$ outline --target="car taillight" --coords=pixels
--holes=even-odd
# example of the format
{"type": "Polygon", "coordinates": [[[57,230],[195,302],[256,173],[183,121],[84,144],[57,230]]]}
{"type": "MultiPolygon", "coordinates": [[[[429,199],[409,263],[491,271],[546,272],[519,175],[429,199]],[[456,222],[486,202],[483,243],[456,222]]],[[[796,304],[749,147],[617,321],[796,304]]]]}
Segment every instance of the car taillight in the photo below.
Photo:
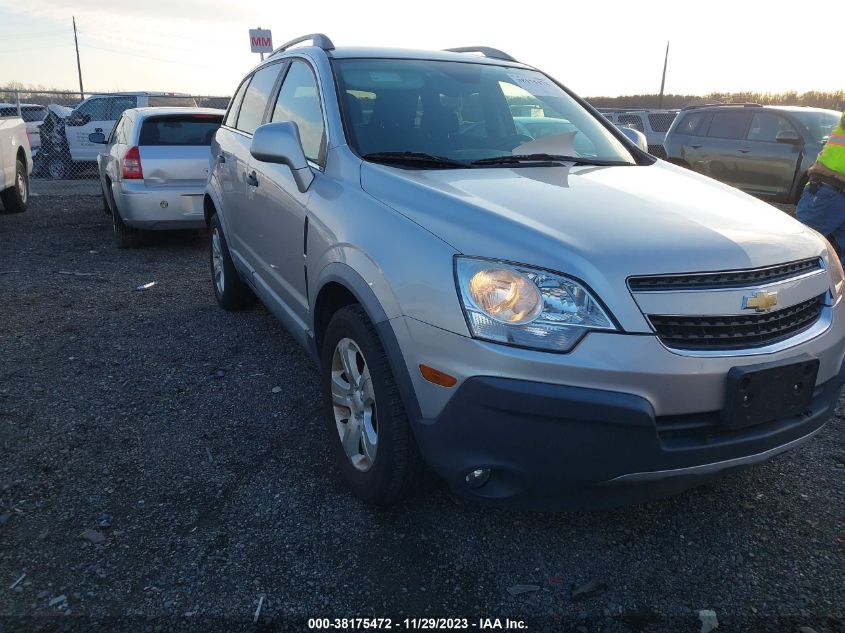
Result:
{"type": "Polygon", "coordinates": [[[144,179],[139,150],[137,146],[135,146],[128,149],[122,160],[121,167],[122,165],[121,172],[122,179],[144,179]]]}

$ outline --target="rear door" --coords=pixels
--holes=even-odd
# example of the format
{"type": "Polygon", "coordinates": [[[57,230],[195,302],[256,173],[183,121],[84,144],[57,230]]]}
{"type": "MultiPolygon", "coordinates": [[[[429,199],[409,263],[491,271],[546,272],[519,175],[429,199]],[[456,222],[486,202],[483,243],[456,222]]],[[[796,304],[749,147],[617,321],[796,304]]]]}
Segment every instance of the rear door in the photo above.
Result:
{"type": "Polygon", "coordinates": [[[785,196],[790,193],[797,166],[801,158],[802,146],[795,144],[778,143],[776,139],[779,132],[792,132],[800,138],[798,132],[786,118],[773,112],[758,111],[754,113],[744,144],[740,144],[737,150],[737,164],[738,186],[750,193],[768,196],[785,196]]]}
{"type": "Polygon", "coordinates": [[[96,161],[101,146],[91,143],[88,139],[89,133],[100,132],[109,136],[113,129],[115,122],[126,109],[136,107],[137,100],[135,96],[123,95],[112,97],[94,97],[79,106],[66,121],[69,150],[74,161],[96,161]],[[74,125],[78,120],[82,125],[74,125]]]}
{"type": "Polygon", "coordinates": [[[740,179],[738,171],[738,151],[740,144],[744,143],[752,118],[752,112],[739,109],[727,109],[714,112],[703,146],[701,150],[700,164],[702,173],[725,183],[740,187],[740,179]]]}

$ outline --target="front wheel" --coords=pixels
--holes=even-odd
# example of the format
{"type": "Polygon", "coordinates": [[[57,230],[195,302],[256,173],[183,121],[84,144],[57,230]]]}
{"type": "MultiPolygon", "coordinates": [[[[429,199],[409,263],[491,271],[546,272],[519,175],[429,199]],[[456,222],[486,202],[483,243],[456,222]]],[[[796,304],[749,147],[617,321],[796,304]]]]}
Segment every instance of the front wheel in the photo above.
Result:
{"type": "Polygon", "coordinates": [[[366,502],[375,505],[389,505],[409,495],[424,478],[426,470],[418,451],[400,395],[385,353],[374,327],[361,305],[343,307],[331,319],[325,335],[321,358],[322,386],[330,446],[341,475],[354,494],[366,502]]]}
{"type": "Polygon", "coordinates": [[[2,200],[5,210],[10,213],[23,212],[27,209],[29,194],[29,183],[25,164],[20,160],[16,160],[16,166],[13,186],[0,192],[0,200],[2,200]]]}

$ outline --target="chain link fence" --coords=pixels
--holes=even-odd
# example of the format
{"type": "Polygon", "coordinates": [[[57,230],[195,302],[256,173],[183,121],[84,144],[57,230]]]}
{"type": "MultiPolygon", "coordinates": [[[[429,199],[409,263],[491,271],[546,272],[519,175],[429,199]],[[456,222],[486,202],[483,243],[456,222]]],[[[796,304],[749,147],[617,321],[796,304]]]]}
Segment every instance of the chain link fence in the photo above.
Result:
{"type": "MultiPolygon", "coordinates": [[[[89,133],[102,132],[108,136],[123,111],[129,108],[152,106],[195,106],[225,109],[229,101],[229,96],[210,96],[149,92],[103,92],[82,94],[74,91],[48,91],[5,89],[0,88],[0,116],[21,116],[26,123],[33,153],[33,170],[31,178],[31,188],[34,193],[100,193],[96,158],[102,147],[88,141],[89,133]]],[[[603,114],[617,125],[633,127],[646,135],[650,152],[661,159],[666,157],[663,141],[665,134],[677,114],[678,110],[600,108],[603,114]]]]}
{"type": "Polygon", "coordinates": [[[31,177],[31,188],[34,193],[100,193],[96,159],[103,146],[89,142],[88,135],[100,131],[108,136],[123,111],[130,108],[152,106],[194,106],[226,109],[230,97],[147,92],[127,93],[122,92],[82,94],[70,91],[0,90],[0,116],[21,116],[26,124],[33,155],[33,169],[31,177]]]}

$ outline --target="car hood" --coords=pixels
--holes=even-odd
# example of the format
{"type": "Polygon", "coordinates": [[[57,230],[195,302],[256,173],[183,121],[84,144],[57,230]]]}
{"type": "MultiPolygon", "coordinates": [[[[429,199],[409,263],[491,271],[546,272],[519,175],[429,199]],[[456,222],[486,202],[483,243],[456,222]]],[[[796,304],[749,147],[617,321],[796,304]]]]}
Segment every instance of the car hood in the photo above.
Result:
{"type": "Polygon", "coordinates": [[[498,259],[546,268],[582,279],[610,304],[623,295],[630,299],[626,283],[628,276],[742,269],[771,265],[822,255],[825,245],[818,235],[783,212],[733,188],[661,160],[650,166],[575,166],[424,170],[410,170],[364,162],[361,169],[361,185],[368,193],[404,215],[466,255],[498,259]]]}
{"type": "Polygon", "coordinates": [[[816,234],[780,210],[728,186],[676,166],[661,162],[650,166],[589,167],[530,167],[444,170],[407,170],[364,162],[361,177],[363,189],[466,254],[499,258],[552,267],[578,262],[578,268],[617,269],[626,275],[675,273],[748,268],[786,262],[820,254],[822,244],[816,234]]]}

